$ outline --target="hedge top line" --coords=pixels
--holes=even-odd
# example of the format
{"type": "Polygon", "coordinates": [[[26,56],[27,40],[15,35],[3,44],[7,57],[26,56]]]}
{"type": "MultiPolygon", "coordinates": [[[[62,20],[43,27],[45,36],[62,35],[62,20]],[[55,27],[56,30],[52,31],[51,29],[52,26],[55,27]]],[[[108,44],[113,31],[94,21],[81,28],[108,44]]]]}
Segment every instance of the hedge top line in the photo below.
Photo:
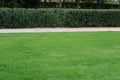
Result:
{"type": "Polygon", "coordinates": [[[62,11],[60,10],[69,11],[77,11],[75,10],[80,11],[120,11],[120,9],[68,9],[60,8],[62,9],[56,8],[0,8],[0,10],[45,10],[52,11],[50,10],[57,11],[62,11]]]}

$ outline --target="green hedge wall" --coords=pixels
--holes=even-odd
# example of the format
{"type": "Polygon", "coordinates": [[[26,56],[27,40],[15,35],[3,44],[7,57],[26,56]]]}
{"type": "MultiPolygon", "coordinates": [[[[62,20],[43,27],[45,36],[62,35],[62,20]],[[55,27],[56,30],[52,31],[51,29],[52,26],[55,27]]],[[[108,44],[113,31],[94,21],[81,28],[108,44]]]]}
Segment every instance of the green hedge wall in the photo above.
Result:
{"type": "Polygon", "coordinates": [[[0,11],[0,28],[21,28],[38,27],[89,27],[96,26],[104,27],[102,26],[109,27],[120,26],[120,10],[88,10],[72,9],[19,9],[17,8],[13,9],[5,8],[1,8],[0,11]]]}

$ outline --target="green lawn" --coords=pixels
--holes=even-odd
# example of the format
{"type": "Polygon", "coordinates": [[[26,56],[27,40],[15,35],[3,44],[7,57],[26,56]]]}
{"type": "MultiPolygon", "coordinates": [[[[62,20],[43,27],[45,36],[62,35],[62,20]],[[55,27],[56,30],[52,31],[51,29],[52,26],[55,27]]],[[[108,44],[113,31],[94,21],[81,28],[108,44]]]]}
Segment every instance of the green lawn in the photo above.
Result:
{"type": "Polygon", "coordinates": [[[120,32],[82,32],[80,33],[36,33],[8,34],[0,34],[0,80],[120,80],[120,32]]]}

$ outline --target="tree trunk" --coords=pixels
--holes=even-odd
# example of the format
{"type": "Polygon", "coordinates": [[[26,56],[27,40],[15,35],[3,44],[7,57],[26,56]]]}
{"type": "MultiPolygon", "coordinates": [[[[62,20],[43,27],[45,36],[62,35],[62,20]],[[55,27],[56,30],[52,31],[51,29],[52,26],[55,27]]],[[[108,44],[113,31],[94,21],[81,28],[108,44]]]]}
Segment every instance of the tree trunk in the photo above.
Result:
{"type": "Polygon", "coordinates": [[[47,7],[47,2],[48,1],[44,0],[44,7],[47,7]]]}
{"type": "Polygon", "coordinates": [[[59,4],[59,8],[62,8],[62,0],[60,0],[59,4]]]}
{"type": "Polygon", "coordinates": [[[97,0],[98,6],[98,8],[103,8],[104,0],[97,0]]]}
{"type": "Polygon", "coordinates": [[[65,8],[65,0],[63,0],[63,8],[65,8]]]}
{"type": "Polygon", "coordinates": [[[76,6],[76,8],[80,8],[80,4],[79,6],[80,0],[75,0],[76,6]]]}

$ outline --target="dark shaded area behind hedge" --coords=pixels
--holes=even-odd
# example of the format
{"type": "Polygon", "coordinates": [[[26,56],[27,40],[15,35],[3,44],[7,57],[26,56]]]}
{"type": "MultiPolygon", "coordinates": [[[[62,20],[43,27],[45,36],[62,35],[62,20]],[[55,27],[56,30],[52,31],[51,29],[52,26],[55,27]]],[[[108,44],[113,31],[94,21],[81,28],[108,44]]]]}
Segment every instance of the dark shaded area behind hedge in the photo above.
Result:
{"type": "Polygon", "coordinates": [[[120,10],[76,10],[70,9],[72,10],[64,9],[17,9],[19,8],[14,9],[10,9],[6,8],[7,9],[2,8],[1,10],[0,8],[0,28],[20,28],[37,27],[82,27],[103,26],[110,26],[108,27],[115,26],[120,26],[120,10]]]}

